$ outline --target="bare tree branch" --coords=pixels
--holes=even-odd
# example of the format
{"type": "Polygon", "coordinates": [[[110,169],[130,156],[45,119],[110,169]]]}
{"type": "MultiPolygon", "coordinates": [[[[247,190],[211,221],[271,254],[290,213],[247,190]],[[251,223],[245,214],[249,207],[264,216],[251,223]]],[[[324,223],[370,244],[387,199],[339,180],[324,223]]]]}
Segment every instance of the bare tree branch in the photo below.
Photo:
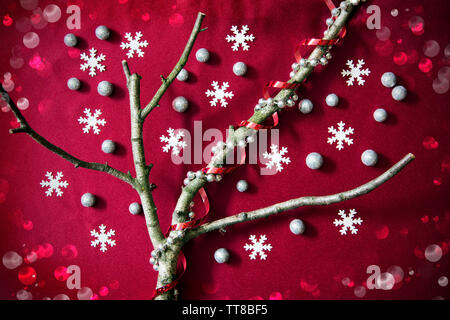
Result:
{"type": "MultiPolygon", "coordinates": [[[[207,184],[205,178],[194,178],[188,185],[183,188],[178,200],[172,216],[172,224],[182,223],[188,218],[189,206],[195,196],[200,189],[207,184]]],[[[227,140],[226,147],[216,153],[207,167],[221,167],[226,161],[226,157],[235,147],[229,148],[229,141],[236,145],[238,141],[243,140],[252,133],[252,129],[245,127],[241,127],[231,133],[227,140]]],[[[339,15],[333,24],[325,33],[323,39],[328,40],[337,38],[350,18],[352,13],[357,6],[348,3],[347,9],[341,9],[339,15]]],[[[248,121],[260,124],[272,117],[275,112],[279,111],[278,107],[275,105],[265,107],[255,112],[248,121]]],[[[301,67],[287,83],[301,83],[311,74],[314,69],[312,65],[308,64],[301,67]]],[[[316,46],[308,58],[308,60],[314,59],[319,60],[329,46],[316,46]]],[[[294,91],[293,89],[282,89],[274,98],[274,100],[284,100],[292,95],[294,91]]]]}
{"type": "Polygon", "coordinates": [[[164,78],[161,74],[162,83],[160,87],[154,96],[144,109],[141,112],[142,119],[145,119],[152,110],[159,105],[159,102],[165,92],[174,80],[178,74],[183,68],[187,62],[189,56],[195,41],[198,34],[207,29],[205,28],[201,29],[201,25],[204,18],[206,14],[199,12],[194,26],[189,39],[181,56],[179,60],[167,78],[164,78]]]}
{"type": "Polygon", "coordinates": [[[20,124],[20,128],[11,129],[9,130],[11,134],[18,133],[25,133],[35,140],[39,144],[71,163],[77,168],[80,167],[88,169],[107,173],[131,185],[134,189],[138,188],[137,182],[132,176],[110,166],[106,163],[104,164],[92,162],[87,162],[79,159],[57,146],[51,143],[32,129],[18,108],[15,103],[0,84],[0,90],[3,96],[7,97],[9,105],[14,115],[20,124]]]}
{"type": "Polygon", "coordinates": [[[293,199],[249,212],[245,212],[207,223],[200,226],[187,232],[185,239],[187,241],[202,234],[227,227],[239,223],[264,218],[303,206],[316,206],[327,205],[344,201],[369,193],[389,180],[397,174],[408,164],[415,159],[414,155],[410,153],[403,158],[397,163],[381,175],[367,183],[351,190],[331,195],[321,196],[309,196],[293,199]]]}

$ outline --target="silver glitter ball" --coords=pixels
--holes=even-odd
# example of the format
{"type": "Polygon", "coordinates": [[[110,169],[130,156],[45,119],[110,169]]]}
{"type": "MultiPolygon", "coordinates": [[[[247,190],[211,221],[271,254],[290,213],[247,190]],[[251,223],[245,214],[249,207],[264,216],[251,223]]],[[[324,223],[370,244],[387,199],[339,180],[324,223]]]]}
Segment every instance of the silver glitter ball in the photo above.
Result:
{"type": "Polygon", "coordinates": [[[397,79],[395,74],[391,72],[387,72],[382,75],[381,80],[382,85],[386,87],[391,88],[395,86],[397,82],[397,79]]]}
{"type": "Polygon", "coordinates": [[[183,81],[183,82],[187,80],[189,77],[189,72],[185,69],[183,68],[178,74],[176,78],[179,81],[183,81]]]}
{"type": "Polygon", "coordinates": [[[228,251],[224,248],[220,248],[216,250],[214,254],[214,259],[215,259],[217,263],[224,263],[228,262],[230,255],[228,251]]]}
{"type": "Polygon", "coordinates": [[[361,156],[361,160],[364,165],[369,166],[374,166],[378,161],[378,156],[376,152],[372,150],[369,149],[369,150],[364,151],[361,156]]]}
{"type": "Polygon", "coordinates": [[[310,152],[306,158],[306,163],[307,167],[311,169],[316,170],[322,167],[323,163],[323,158],[320,154],[316,152],[312,152],[311,154],[310,152]]]}
{"type": "Polygon", "coordinates": [[[333,107],[337,106],[339,102],[339,98],[336,94],[332,93],[327,96],[325,100],[327,105],[331,107],[333,107]]]}
{"type": "Polygon", "coordinates": [[[375,110],[373,114],[373,118],[378,122],[384,122],[387,118],[387,114],[386,110],[382,108],[379,108],[375,110]]]}
{"type": "Polygon", "coordinates": [[[102,151],[107,154],[113,153],[116,149],[116,145],[114,141],[110,140],[104,140],[101,147],[102,151]]]}
{"type": "Polygon", "coordinates": [[[75,47],[77,45],[78,41],[77,37],[72,33],[70,33],[65,35],[64,40],[65,45],[69,47],[75,47]]]}
{"type": "Polygon", "coordinates": [[[102,81],[98,84],[97,89],[98,93],[102,96],[110,96],[113,92],[114,88],[112,84],[110,82],[106,81],[102,81]]]}
{"type": "Polygon", "coordinates": [[[295,219],[290,222],[289,227],[291,232],[296,235],[303,234],[305,230],[305,225],[303,221],[299,219],[295,219]]]}
{"type": "Polygon", "coordinates": [[[198,62],[204,63],[208,61],[210,57],[210,54],[208,50],[204,48],[200,48],[202,49],[198,49],[195,55],[198,62]]]}
{"type": "Polygon", "coordinates": [[[82,195],[81,200],[81,204],[85,207],[92,207],[95,205],[96,199],[95,195],[94,195],[90,193],[86,193],[82,195]]]}
{"type": "Polygon", "coordinates": [[[407,90],[405,87],[401,86],[397,86],[393,88],[392,92],[392,96],[394,100],[399,101],[403,100],[406,98],[407,94],[407,90]]]}
{"type": "Polygon", "coordinates": [[[248,190],[248,182],[245,180],[239,180],[236,185],[237,190],[240,192],[244,192],[248,190]]]}
{"type": "Polygon", "coordinates": [[[96,37],[101,40],[105,40],[109,38],[111,32],[110,31],[106,26],[102,25],[100,26],[98,26],[95,31],[96,37]]]}
{"type": "Polygon", "coordinates": [[[137,215],[141,213],[142,211],[142,207],[138,202],[134,202],[129,205],[129,212],[134,215],[137,215]]]}
{"type": "Polygon", "coordinates": [[[180,97],[177,97],[173,100],[172,105],[173,109],[178,112],[184,112],[188,109],[189,105],[189,104],[188,100],[184,97],[182,96],[178,96],[180,97]]]}
{"type": "Polygon", "coordinates": [[[298,106],[301,113],[306,114],[310,113],[313,109],[313,103],[308,99],[304,99],[300,101],[298,106]]]}
{"type": "Polygon", "coordinates": [[[233,65],[233,73],[238,76],[242,76],[246,74],[247,71],[247,67],[245,63],[243,62],[238,62],[233,65]]]}
{"type": "Polygon", "coordinates": [[[81,87],[81,81],[78,79],[74,77],[72,77],[67,81],[67,85],[70,90],[79,90],[81,87]]]}

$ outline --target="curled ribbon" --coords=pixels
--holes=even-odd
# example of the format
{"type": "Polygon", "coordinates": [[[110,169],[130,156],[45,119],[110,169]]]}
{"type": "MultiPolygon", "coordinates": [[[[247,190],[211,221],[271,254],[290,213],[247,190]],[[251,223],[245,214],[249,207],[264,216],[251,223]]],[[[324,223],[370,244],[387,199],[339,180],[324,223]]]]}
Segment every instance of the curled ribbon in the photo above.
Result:
{"type": "MultiPolygon", "coordinates": [[[[207,217],[210,211],[210,204],[205,189],[202,187],[199,192],[205,208],[205,213],[203,217],[186,222],[173,225],[171,225],[166,233],[166,238],[172,230],[181,230],[195,227],[201,224],[207,217]]],[[[336,39],[326,40],[313,38],[304,40],[299,43],[294,53],[296,61],[299,62],[302,57],[300,53],[300,48],[303,46],[331,46],[339,43],[345,36],[347,32],[345,26],[344,26],[336,39]]],[[[175,288],[186,271],[187,265],[186,257],[181,250],[179,256],[177,263],[177,270],[181,268],[178,277],[170,283],[158,288],[153,291],[153,300],[157,296],[175,288]]],[[[227,167],[221,167],[203,168],[202,171],[205,174],[213,174],[224,175],[231,172],[244,163],[245,163],[246,155],[245,148],[241,148],[241,156],[240,163],[235,166],[227,167]]],[[[263,87],[263,96],[266,100],[270,97],[269,88],[286,89],[296,90],[300,85],[300,83],[291,83],[279,81],[270,81],[263,87]]],[[[278,112],[272,113],[273,125],[265,125],[259,124],[246,120],[242,121],[237,127],[245,127],[257,130],[275,128],[279,122],[278,112]]],[[[325,3],[330,10],[330,11],[336,8],[331,0],[324,0],[325,3]]],[[[336,21],[336,16],[332,18],[336,21]]]]}

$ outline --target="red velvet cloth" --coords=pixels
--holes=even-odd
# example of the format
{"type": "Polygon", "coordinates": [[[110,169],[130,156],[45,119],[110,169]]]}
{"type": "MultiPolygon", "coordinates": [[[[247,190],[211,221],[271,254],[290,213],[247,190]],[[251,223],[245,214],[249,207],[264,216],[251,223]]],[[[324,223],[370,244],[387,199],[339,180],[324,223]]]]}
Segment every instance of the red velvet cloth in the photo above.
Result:
{"type": "MultiPolygon", "coordinates": [[[[438,278],[449,275],[448,247],[449,243],[449,95],[436,93],[431,84],[448,64],[448,1],[413,1],[373,0],[360,7],[348,26],[348,33],[341,45],[332,50],[333,58],[326,67],[319,67],[298,92],[299,96],[313,100],[314,111],[304,116],[295,107],[280,113],[280,145],[287,147],[291,162],[279,174],[262,176],[259,169],[263,164],[242,166],[218,183],[208,184],[206,188],[212,206],[209,220],[259,208],[300,196],[330,194],[350,189],[373,179],[411,151],[417,159],[390,181],[368,195],[338,204],[322,207],[305,207],[265,219],[229,227],[224,235],[216,232],[199,237],[184,247],[188,267],[179,287],[183,299],[357,299],[355,288],[366,285],[368,265],[378,265],[383,273],[392,265],[401,267],[405,277],[391,290],[366,290],[363,299],[414,299],[449,298],[448,286],[439,286],[438,278]],[[363,59],[370,72],[363,85],[348,86],[341,74],[348,60],[363,59]],[[341,150],[327,143],[328,129],[341,121],[354,128],[353,144],[341,150]],[[347,213],[354,208],[363,222],[356,234],[341,235],[333,223],[341,209],[347,213]],[[251,235],[265,235],[272,248],[265,260],[251,260],[244,248],[251,235]],[[382,86],[379,78],[387,71],[393,71],[408,90],[408,98],[400,103],[392,99],[391,90],[382,86]],[[390,29],[390,38],[386,39],[387,29],[369,30],[366,25],[370,3],[381,7],[381,25],[390,29]],[[321,170],[309,170],[304,159],[311,152],[319,152],[326,160],[321,170]],[[424,258],[424,249],[433,243],[439,245],[444,253],[440,261],[433,263],[424,258]],[[361,153],[367,149],[374,149],[381,159],[375,167],[367,167],[360,162],[361,153]],[[289,232],[289,223],[296,217],[306,223],[306,234],[297,236],[289,232]],[[224,247],[231,253],[229,264],[217,264],[214,260],[214,250],[224,247]],[[427,40],[435,40],[440,46],[439,54],[431,58],[424,55],[423,48],[427,40]],[[413,34],[408,21],[416,15],[424,19],[424,31],[413,34]],[[377,107],[384,107],[390,115],[385,123],[377,123],[371,115],[377,107]],[[334,109],[325,105],[325,96],[335,92],[341,99],[334,109]],[[235,186],[239,179],[246,179],[250,185],[248,193],[237,193],[235,186]]],[[[158,187],[153,193],[163,231],[167,229],[187,170],[200,170],[206,164],[174,165],[160,140],[168,128],[193,130],[195,121],[202,121],[203,132],[210,128],[223,130],[248,119],[268,80],[287,81],[297,44],[304,39],[322,36],[329,10],[322,0],[236,1],[141,1],[135,0],[57,1],[63,15],[59,21],[33,31],[39,35],[40,44],[31,50],[22,44],[23,33],[14,26],[21,17],[31,17],[32,11],[23,10],[18,1],[7,0],[0,3],[0,12],[4,22],[1,28],[0,74],[11,73],[16,88],[9,94],[16,100],[26,96],[31,106],[22,112],[33,128],[53,143],[86,161],[106,162],[121,170],[134,172],[131,152],[128,94],[120,60],[128,58],[120,46],[126,32],[141,32],[149,44],[143,58],[128,59],[131,70],[142,75],[142,105],[147,104],[160,85],[160,74],[168,75],[184,48],[198,11],[207,14],[203,24],[208,30],[199,34],[186,68],[191,74],[188,82],[175,81],[145,123],[144,139],[148,161],[154,164],[150,178],[158,187]],[[233,25],[248,25],[255,38],[248,51],[233,51],[225,39],[233,25]],[[66,47],[62,39],[68,33],[66,7],[75,3],[81,7],[81,29],[72,31],[82,40],[74,50],[66,47]],[[80,54],[91,48],[106,55],[106,71],[91,77],[80,69],[80,54]],[[77,120],[85,108],[100,109],[107,122],[99,134],[85,134],[77,120]],[[228,82],[234,95],[226,107],[211,107],[205,91],[211,88],[211,81],[228,82]],[[97,83],[104,79],[113,83],[116,91],[110,98],[97,94],[97,83]],[[191,105],[186,113],[177,113],[172,108],[172,99],[182,94],[191,105]],[[102,153],[100,146],[106,138],[118,142],[118,152],[109,155],[102,153]],[[95,27],[105,25],[113,31],[110,39],[104,42],[95,37],[95,27]],[[244,77],[234,76],[231,66],[238,61],[244,61],[250,69],[244,77]],[[84,83],[81,92],[70,91],[65,82],[71,77],[77,77],[84,83]],[[206,63],[196,62],[195,51],[203,47],[210,51],[211,59],[206,63]],[[25,64],[19,70],[10,66],[10,58],[23,57],[25,64]]],[[[81,272],[81,286],[91,288],[99,299],[150,299],[158,276],[148,261],[152,250],[143,216],[133,216],[128,211],[129,204],[140,199],[127,184],[102,173],[79,169],[37,144],[24,134],[9,135],[8,129],[16,125],[12,113],[0,113],[0,255],[14,250],[24,257],[37,250],[39,259],[12,270],[0,266],[0,299],[14,299],[17,291],[26,287],[36,299],[64,294],[77,300],[77,289],[67,289],[66,283],[55,278],[55,268],[79,265],[81,272]],[[62,172],[69,184],[61,197],[47,196],[40,184],[47,172],[62,172]],[[115,231],[116,245],[105,252],[91,246],[91,232],[102,224],[115,231]],[[19,281],[18,273],[26,265],[36,270],[36,282],[27,286],[19,281]],[[83,208],[79,198],[86,192],[94,193],[99,201],[94,208],[83,208]]],[[[203,214],[200,197],[195,197],[197,215],[203,214]]],[[[38,5],[43,9],[53,1],[41,0],[38,5]]]]}

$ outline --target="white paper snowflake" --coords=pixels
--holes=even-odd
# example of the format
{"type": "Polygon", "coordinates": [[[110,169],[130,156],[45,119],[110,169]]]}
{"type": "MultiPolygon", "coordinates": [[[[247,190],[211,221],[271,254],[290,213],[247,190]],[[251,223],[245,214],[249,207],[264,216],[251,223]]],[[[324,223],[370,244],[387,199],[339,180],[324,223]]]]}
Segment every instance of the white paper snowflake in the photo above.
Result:
{"type": "Polygon", "coordinates": [[[345,235],[347,234],[347,230],[351,231],[351,234],[357,234],[358,229],[353,225],[360,225],[364,221],[360,218],[353,219],[357,212],[355,209],[351,209],[348,215],[345,212],[345,210],[339,210],[339,213],[338,213],[341,218],[339,219],[335,219],[333,223],[336,227],[341,226],[340,231],[341,235],[345,235]]]}
{"type": "Polygon", "coordinates": [[[127,56],[128,58],[132,58],[134,57],[134,53],[137,53],[138,57],[144,57],[144,52],[140,49],[148,46],[148,44],[147,40],[141,41],[142,35],[143,37],[142,32],[137,32],[136,31],[134,39],[131,34],[132,33],[127,33],[126,32],[125,37],[128,41],[129,42],[122,42],[120,46],[123,50],[127,50],[128,48],[127,56]]]}
{"type": "Polygon", "coordinates": [[[272,144],[270,147],[271,153],[268,153],[267,151],[263,153],[263,157],[266,159],[270,159],[268,163],[266,163],[266,168],[271,169],[272,169],[273,165],[277,166],[276,167],[276,171],[280,173],[283,169],[282,163],[287,164],[289,164],[291,161],[289,157],[284,157],[284,156],[288,151],[286,147],[282,147],[280,151],[278,150],[279,146],[277,145],[272,144]]]}
{"type": "Polygon", "coordinates": [[[66,188],[68,187],[68,183],[67,181],[63,181],[60,179],[64,176],[62,172],[57,172],[56,177],[53,177],[53,173],[51,172],[47,172],[45,176],[46,176],[47,180],[42,180],[40,184],[42,188],[47,188],[47,191],[45,192],[46,196],[52,196],[53,192],[55,192],[57,197],[61,197],[63,194],[63,190],[62,192],[61,188],[66,188]]]}
{"type": "Polygon", "coordinates": [[[167,137],[163,135],[160,137],[160,141],[166,143],[163,147],[163,151],[168,152],[171,148],[172,150],[172,154],[175,155],[179,155],[180,151],[187,146],[187,143],[181,139],[185,136],[183,131],[178,131],[175,135],[175,130],[171,128],[170,127],[167,131],[168,135],[168,137],[167,137]]]}
{"type": "Polygon", "coordinates": [[[88,74],[92,77],[96,76],[96,71],[102,72],[106,70],[106,67],[99,62],[104,61],[105,61],[106,57],[104,54],[99,54],[101,55],[97,56],[97,51],[95,48],[91,48],[89,51],[90,53],[89,57],[86,53],[82,53],[80,57],[82,61],[86,61],[85,63],[81,64],[81,70],[85,72],[88,68],[90,70],[88,74]]]}
{"type": "Polygon", "coordinates": [[[267,239],[266,235],[261,235],[258,241],[255,236],[256,235],[250,235],[249,239],[251,242],[251,244],[246,243],[243,248],[247,251],[251,251],[250,255],[249,256],[251,260],[255,260],[258,254],[259,254],[261,260],[266,260],[267,256],[265,252],[263,251],[271,251],[273,245],[269,244],[264,244],[267,239]]]}
{"type": "Polygon", "coordinates": [[[249,31],[249,27],[247,25],[243,25],[242,27],[241,25],[241,30],[239,31],[237,26],[232,26],[230,30],[233,32],[233,35],[227,35],[226,37],[226,41],[229,42],[235,42],[232,46],[233,51],[237,51],[240,45],[244,51],[248,51],[249,47],[250,48],[246,41],[252,42],[255,38],[252,34],[248,35],[247,32],[249,31]]]}
{"type": "Polygon", "coordinates": [[[219,88],[219,85],[217,81],[213,81],[211,85],[213,87],[214,91],[209,89],[205,92],[206,96],[209,97],[213,97],[213,98],[210,102],[211,106],[217,106],[217,102],[220,102],[221,107],[227,107],[228,103],[225,98],[227,98],[231,99],[234,95],[232,91],[226,92],[229,87],[229,86],[228,82],[222,82],[222,84],[219,88]]]}
{"type": "Polygon", "coordinates": [[[344,147],[344,143],[348,143],[346,144],[350,146],[352,143],[353,145],[353,141],[354,140],[348,137],[349,135],[354,133],[354,129],[350,127],[348,129],[344,130],[345,125],[346,124],[341,121],[336,125],[338,125],[338,129],[337,130],[332,126],[328,128],[328,132],[333,134],[333,136],[328,138],[328,139],[327,143],[332,144],[337,141],[336,148],[341,151],[344,147]]]}
{"type": "Polygon", "coordinates": [[[111,237],[115,235],[115,230],[110,229],[106,234],[105,232],[106,228],[107,227],[103,224],[99,226],[99,231],[98,233],[95,229],[90,231],[91,236],[96,238],[97,239],[91,241],[91,246],[94,247],[98,247],[96,246],[100,244],[100,251],[104,252],[107,251],[107,246],[108,244],[111,248],[112,247],[116,245],[116,241],[115,240],[111,240],[111,237]]]}
{"type": "Polygon", "coordinates": [[[99,117],[102,113],[100,109],[96,109],[94,114],[92,116],[91,111],[91,110],[87,108],[85,108],[84,113],[87,117],[80,117],[77,121],[81,124],[86,124],[83,128],[83,132],[85,133],[89,133],[91,128],[93,129],[94,134],[99,134],[100,130],[99,126],[105,126],[107,120],[103,119],[99,119],[99,117]]]}
{"type": "Polygon", "coordinates": [[[356,68],[354,65],[353,60],[348,60],[346,64],[349,68],[348,70],[343,69],[341,73],[343,77],[347,77],[348,75],[349,79],[346,82],[348,86],[353,86],[354,80],[356,79],[358,83],[358,85],[363,86],[365,82],[365,80],[361,77],[363,76],[367,76],[370,74],[370,70],[368,68],[364,69],[362,69],[362,68],[365,63],[363,59],[359,59],[356,68]]]}

